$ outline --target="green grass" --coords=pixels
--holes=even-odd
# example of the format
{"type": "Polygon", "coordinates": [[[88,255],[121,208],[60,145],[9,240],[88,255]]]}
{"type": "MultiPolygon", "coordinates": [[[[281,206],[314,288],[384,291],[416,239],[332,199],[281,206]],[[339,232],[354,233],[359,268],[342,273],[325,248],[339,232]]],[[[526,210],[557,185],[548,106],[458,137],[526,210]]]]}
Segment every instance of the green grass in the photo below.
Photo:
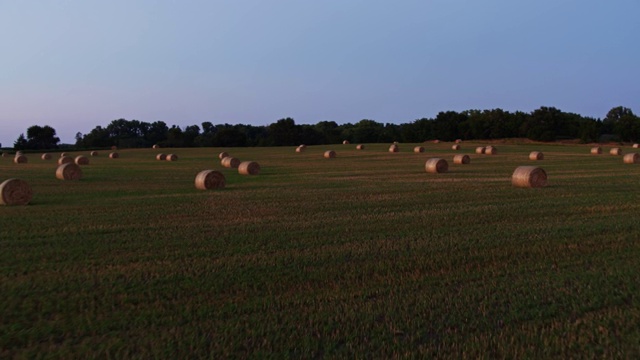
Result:
{"type": "Polygon", "coordinates": [[[0,357],[29,358],[157,357],[162,358],[369,358],[416,357],[443,358],[638,357],[640,353],[640,286],[639,165],[623,164],[621,156],[589,155],[589,146],[550,144],[497,144],[499,155],[475,155],[476,143],[463,143],[461,152],[450,150],[451,143],[427,144],[423,155],[411,152],[415,144],[400,144],[400,153],[387,153],[388,144],[367,144],[366,150],[356,151],[354,145],[310,146],[301,154],[292,148],[162,149],[179,155],[178,162],[155,161],[156,149],[120,150],[120,159],[108,159],[106,151],[83,167],[84,179],[74,183],[55,179],[55,159],[46,161],[31,153],[27,164],[13,164],[10,158],[0,158],[0,180],[15,177],[27,180],[35,193],[31,205],[19,207],[0,206],[0,357]],[[541,189],[512,188],[509,176],[518,165],[541,165],[549,174],[549,186],[541,189]],[[242,160],[256,161],[263,167],[259,176],[243,176],[221,167],[217,154],[224,149],[242,160]],[[201,192],[194,187],[195,174],[204,169],[218,169],[226,175],[226,189],[201,192]],[[450,172],[428,175],[423,168],[427,157],[445,157],[450,172]],[[469,165],[454,165],[451,158],[459,152],[471,155],[469,165]],[[545,159],[536,163],[527,159],[532,150],[544,151],[545,159]],[[321,156],[327,148],[337,151],[337,159],[325,159],[321,156]]]}

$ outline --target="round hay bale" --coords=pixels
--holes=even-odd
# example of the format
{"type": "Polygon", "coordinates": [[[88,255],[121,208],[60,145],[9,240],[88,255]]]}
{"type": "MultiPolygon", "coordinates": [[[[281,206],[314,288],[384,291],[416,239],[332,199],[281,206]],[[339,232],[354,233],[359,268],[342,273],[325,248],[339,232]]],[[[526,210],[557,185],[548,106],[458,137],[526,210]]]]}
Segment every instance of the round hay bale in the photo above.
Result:
{"type": "Polygon", "coordinates": [[[33,194],[32,189],[26,181],[20,179],[12,178],[6,180],[0,184],[0,204],[5,205],[27,205],[31,201],[33,194]]]}
{"type": "Polygon", "coordinates": [[[176,161],[178,160],[178,156],[175,154],[168,154],[167,156],[166,154],[166,159],[164,160],[169,161],[176,161]]]}
{"type": "Polygon", "coordinates": [[[156,155],[156,160],[163,161],[165,161],[167,156],[167,155],[163,153],[160,153],[156,155]]]}
{"type": "Polygon", "coordinates": [[[332,150],[328,150],[324,152],[324,158],[335,158],[336,156],[336,152],[332,150]]]}
{"type": "Polygon", "coordinates": [[[63,152],[60,154],[60,157],[63,157],[68,156],[67,153],[63,152]]]}
{"type": "Polygon", "coordinates": [[[91,151],[90,155],[93,157],[95,157],[99,155],[97,151],[91,151]]]}
{"type": "Polygon", "coordinates": [[[23,152],[21,151],[16,151],[15,155],[18,156],[19,155],[23,155],[23,152]]]}
{"type": "Polygon", "coordinates": [[[226,184],[226,180],[224,175],[221,172],[213,170],[203,170],[196,175],[195,182],[195,187],[200,190],[207,190],[211,189],[224,188],[226,184]]]}
{"type": "Polygon", "coordinates": [[[161,147],[159,145],[155,144],[151,147],[154,149],[158,149],[161,147]]]}
{"type": "Polygon", "coordinates": [[[390,145],[390,146],[388,150],[389,152],[394,153],[399,152],[399,148],[398,145],[394,144],[390,145]]]}
{"type": "Polygon", "coordinates": [[[635,148],[639,148],[640,146],[640,144],[636,143],[634,143],[632,147],[635,148]]]}
{"type": "Polygon", "coordinates": [[[69,156],[65,156],[58,159],[58,165],[60,165],[68,163],[73,163],[74,161],[75,160],[71,157],[69,156]]]}
{"type": "Polygon", "coordinates": [[[220,152],[218,156],[219,158],[220,159],[224,159],[226,157],[230,156],[229,153],[225,152],[221,152],[221,154],[220,152]]]}
{"type": "Polygon", "coordinates": [[[240,160],[236,158],[231,156],[227,156],[221,160],[221,164],[223,167],[230,168],[238,168],[241,162],[240,160]]]}
{"type": "Polygon", "coordinates": [[[365,149],[365,145],[362,144],[358,144],[356,147],[357,150],[363,150],[365,149]]]}
{"type": "Polygon", "coordinates": [[[74,162],[78,165],[89,165],[89,158],[88,158],[85,156],[80,155],[76,157],[74,162]]]}
{"type": "Polygon", "coordinates": [[[485,154],[485,149],[486,151],[485,147],[476,147],[476,151],[475,149],[476,154],[485,154]]]}
{"type": "Polygon", "coordinates": [[[432,158],[427,160],[425,164],[425,168],[428,173],[443,173],[448,171],[448,163],[446,160],[439,158],[432,158]]]}
{"type": "Polygon", "coordinates": [[[305,147],[299,146],[294,150],[298,153],[300,153],[304,151],[305,149],[305,147]]]}
{"type": "Polygon", "coordinates": [[[640,154],[636,153],[628,153],[624,155],[623,159],[624,163],[631,164],[638,163],[640,160],[640,154]]]}
{"type": "Polygon", "coordinates": [[[470,162],[470,158],[468,155],[462,154],[458,154],[453,157],[453,163],[456,164],[469,164],[470,162]]]}
{"type": "Polygon", "coordinates": [[[610,155],[614,155],[617,156],[622,155],[622,151],[621,149],[616,147],[617,148],[614,148],[610,149],[610,155]]]}
{"type": "Polygon", "coordinates": [[[602,154],[602,150],[601,147],[592,147],[590,151],[591,154],[602,154]]]}
{"type": "Polygon", "coordinates": [[[485,154],[492,155],[496,155],[497,153],[497,148],[496,148],[492,146],[487,146],[485,149],[485,154]]]}
{"type": "Polygon", "coordinates": [[[49,160],[51,159],[51,155],[48,153],[44,153],[41,155],[41,159],[44,160],[49,160]]]}
{"type": "Polygon", "coordinates": [[[437,139],[432,142],[435,144],[439,144],[440,142],[441,141],[437,139]]]}
{"type": "Polygon", "coordinates": [[[455,142],[457,144],[461,143],[463,141],[460,139],[456,139],[455,142]]]}
{"type": "Polygon", "coordinates": [[[24,155],[16,155],[14,158],[14,163],[19,164],[26,163],[28,162],[28,158],[24,155]]]}
{"type": "Polygon", "coordinates": [[[414,153],[423,153],[425,150],[425,148],[421,146],[417,146],[415,147],[414,148],[414,153]]]}
{"type": "Polygon", "coordinates": [[[536,151],[534,151],[529,154],[529,159],[532,160],[536,161],[537,160],[543,160],[544,158],[544,156],[542,152],[536,151]]]}
{"type": "Polygon", "coordinates": [[[349,144],[351,143],[347,140],[344,140],[343,143],[345,145],[349,144]]]}
{"type": "Polygon", "coordinates": [[[546,186],[547,182],[547,175],[545,171],[541,168],[534,166],[518,166],[515,170],[512,176],[512,182],[513,186],[519,187],[532,188],[542,187],[546,186]]]}
{"type": "Polygon", "coordinates": [[[9,156],[10,155],[6,152],[2,152],[2,157],[5,158],[9,156]]]}
{"type": "Polygon", "coordinates": [[[250,161],[246,161],[241,163],[238,167],[238,173],[244,175],[255,175],[259,174],[260,170],[260,165],[256,162],[250,161]]]}
{"type": "Polygon", "coordinates": [[[114,159],[115,159],[119,158],[119,154],[116,152],[112,152],[109,154],[109,158],[114,159]]]}
{"type": "Polygon", "coordinates": [[[460,145],[456,144],[452,145],[452,150],[460,150],[460,145]]]}
{"type": "Polygon", "coordinates": [[[56,173],[56,178],[63,180],[80,180],[82,177],[82,171],[79,165],[72,162],[70,162],[58,166],[56,173]]]}

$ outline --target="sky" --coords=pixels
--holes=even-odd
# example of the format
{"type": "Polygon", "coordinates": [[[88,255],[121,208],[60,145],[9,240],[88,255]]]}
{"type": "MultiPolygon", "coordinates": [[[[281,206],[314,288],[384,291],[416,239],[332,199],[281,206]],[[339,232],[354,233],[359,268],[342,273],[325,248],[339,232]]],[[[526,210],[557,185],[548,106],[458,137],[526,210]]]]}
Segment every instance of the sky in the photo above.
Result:
{"type": "Polygon", "coordinates": [[[542,106],[552,106],[561,110],[602,119],[611,108],[622,105],[640,115],[640,1],[636,0],[305,0],[78,0],[0,1],[0,145],[9,146],[32,125],[52,126],[63,143],[75,143],[75,133],[85,134],[116,119],[159,121],[178,126],[199,125],[203,122],[266,125],[291,116],[297,124],[313,124],[327,120],[343,124],[368,119],[383,123],[408,123],[420,118],[434,118],[439,111],[501,108],[505,110],[530,112],[542,106]]]}

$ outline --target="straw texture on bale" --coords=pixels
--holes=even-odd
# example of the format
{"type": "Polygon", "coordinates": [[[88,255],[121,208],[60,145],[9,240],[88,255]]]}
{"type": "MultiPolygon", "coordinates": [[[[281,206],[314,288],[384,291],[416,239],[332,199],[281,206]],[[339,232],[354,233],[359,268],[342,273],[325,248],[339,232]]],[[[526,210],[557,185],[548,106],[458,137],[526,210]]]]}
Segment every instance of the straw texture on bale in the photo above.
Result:
{"type": "Polygon", "coordinates": [[[425,150],[425,148],[421,146],[417,146],[415,147],[414,148],[414,153],[423,153],[425,150]]]}
{"type": "Polygon", "coordinates": [[[116,152],[112,152],[109,154],[109,158],[114,159],[119,158],[119,154],[116,152]]]}
{"type": "Polygon", "coordinates": [[[221,172],[213,170],[203,170],[196,175],[195,182],[195,187],[200,190],[207,190],[211,189],[224,188],[226,184],[226,180],[224,176],[221,172]]]}
{"type": "Polygon", "coordinates": [[[64,156],[58,159],[58,165],[60,165],[68,163],[73,163],[74,161],[74,159],[72,157],[68,156],[64,156]]]}
{"type": "Polygon", "coordinates": [[[167,155],[163,153],[160,153],[156,155],[156,160],[158,160],[162,161],[166,160],[167,155]]]}
{"type": "Polygon", "coordinates": [[[62,157],[69,156],[64,152],[62,152],[60,155],[60,157],[62,157]]]}
{"type": "Polygon", "coordinates": [[[41,159],[44,160],[49,160],[51,159],[51,155],[48,153],[44,153],[41,155],[41,159]]]}
{"type": "Polygon", "coordinates": [[[601,147],[592,147],[590,151],[591,154],[602,154],[602,150],[601,147]]]}
{"type": "Polygon", "coordinates": [[[453,159],[454,164],[469,164],[470,162],[470,158],[468,155],[460,154],[459,155],[455,155],[453,159]]]}
{"type": "Polygon", "coordinates": [[[399,152],[399,147],[395,144],[391,144],[388,150],[388,151],[394,153],[399,152]]]}
{"type": "Polygon", "coordinates": [[[476,151],[475,149],[476,154],[484,154],[485,152],[485,147],[476,147],[476,151]]]}
{"type": "Polygon", "coordinates": [[[497,153],[497,148],[496,148],[492,146],[487,146],[485,149],[485,154],[492,155],[498,154],[497,153]]]}
{"type": "Polygon", "coordinates": [[[14,158],[14,163],[19,164],[23,163],[27,163],[28,162],[28,158],[24,155],[16,155],[14,158]]]}
{"type": "Polygon", "coordinates": [[[460,145],[456,144],[452,145],[452,150],[460,150],[460,145]]]}
{"type": "Polygon", "coordinates": [[[610,155],[614,155],[619,156],[617,155],[622,155],[622,150],[619,148],[613,148],[611,149],[610,150],[610,155]]]}
{"type": "Polygon", "coordinates": [[[5,205],[27,205],[31,201],[33,194],[32,189],[26,181],[20,179],[12,178],[6,180],[0,184],[0,204],[5,205]]]}
{"type": "Polygon", "coordinates": [[[82,171],[79,165],[72,162],[59,165],[56,171],[56,178],[63,180],[80,180],[82,177],[82,171]]]}
{"type": "Polygon", "coordinates": [[[236,158],[231,156],[227,156],[221,160],[221,164],[223,167],[230,168],[236,168],[240,165],[241,161],[240,160],[236,158]]]}
{"type": "Polygon", "coordinates": [[[300,153],[304,151],[305,149],[305,147],[299,146],[294,150],[299,153],[300,153]]]}
{"type": "Polygon", "coordinates": [[[426,161],[425,166],[425,170],[430,173],[443,173],[448,171],[448,163],[446,160],[439,158],[431,158],[426,161]]]}
{"type": "Polygon", "coordinates": [[[336,156],[336,152],[332,150],[328,150],[324,152],[324,158],[335,158],[336,156]]]}
{"type": "Polygon", "coordinates": [[[533,166],[518,166],[515,170],[512,176],[512,184],[517,187],[534,188],[542,187],[546,186],[547,182],[547,175],[545,171],[541,168],[533,166]]]}
{"type": "Polygon", "coordinates": [[[90,155],[93,157],[98,156],[98,152],[96,151],[91,151],[90,155]]]}
{"type": "Polygon", "coordinates": [[[220,152],[218,156],[219,158],[220,159],[224,159],[226,157],[230,156],[229,153],[225,152],[221,152],[221,154],[220,152]]]}
{"type": "Polygon", "coordinates": [[[544,158],[544,156],[542,152],[536,151],[534,151],[529,154],[529,159],[532,160],[543,160],[544,158]]]}
{"type": "Polygon", "coordinates": [[[160,146],[156,144],[155,143],[152,147],[153,149],[157,149],[161,147],[160,146]]]}
{"type": "Polygon", "coordinates": [[[87,157],[80,155],[75,158],[75,163],[78,165],[87,165],[89,164],[89,160],[87,157]]]}
{"type": "Polygon", "coordinates": [[[238,173],[242,175],[255,175],[259,174],[260,170],[260,165],[256,162],[250,161],[246,161],[241,163],[238,167],[238,173]]]}
{"type": "Polygon", "coordinates": [[[176,161],[178,160],[178,156],[175,154],[168,154],[166,157],[166,161],[176,161]]]}
{"type": "Polygon", "coordinates": [[[624,155],[623,159],[624,163],[631,164],[638,163],[640,160],[640,154],[636,153],[628,153],[624,155]]]}
{"type": "Polygon", "coordinates": [[[346,144],[350,144],[351,143],[347,140],[345,140],[344,139],[343,144],[348,145],[346,144]]]}
{"type": "Polygon", "coordinates": [[[357,150],[364,150],[365,148],[366,147],[362,144],[358,144],[356,147],[357,150]]]}
{"type": "Polygon", "coordinates": [[[635,148],[639,148],[640,146],[640,144],[636,143],[634,143],[632,147],[635,148]]]}

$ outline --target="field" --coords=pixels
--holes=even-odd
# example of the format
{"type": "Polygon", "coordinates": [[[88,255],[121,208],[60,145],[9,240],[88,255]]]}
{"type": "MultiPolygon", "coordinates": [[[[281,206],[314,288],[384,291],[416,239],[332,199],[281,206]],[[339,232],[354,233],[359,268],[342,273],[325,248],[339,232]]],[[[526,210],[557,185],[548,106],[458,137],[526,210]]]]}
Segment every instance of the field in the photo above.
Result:
{"type": "Polygon", "coordinates": [[[11,158],[0,158],[0,181],[14,177],[27,180],[35,193],[29,206],[0,206],[0,358],[388,358],[529,358],[570,357],[637,358],[640,354],[640,164],[624,164],[621,156],[589,154],[590,145],[510,143],[496,144],[498,155],[477,155],[473,150],[483,143],[463,143],[460,151],[451,150],[451,143],[425,144],[426,153],[412,153],[415,144],[400,144],[400,153],[388,153],[388,144],[369,144],[360,152],[352,145],[310,146],[301,154],[290,147],[161,149],[179,155],[178,162],[155,161],[156,149],[119,150],[120,159],[108,159],[106,150],[82,168],[84,176],[79,182],[55,179],[57,152],[48,162],[28,153],[28,164],[14,164],[11,158]],[[513,188],[510,176],[518,165],[539,165],[550,177],[547,188],[513,188]],[[258,161],[263,171],[257,176],[240,176],[235,169],[222,168],[216,154],[223,150],[242,160],[258,161]],[[195,174],[204,169],[217,169],[226,176],[227,188],[207,192],[194,189],[195,174]],[[450,163],[448,173],[426,174],[424,164],[429,157],[443,157],[450,163]],[[451,158],[460,152],[471,155],[470,165],[454,165],[451,158]],[[530,151],[544,151],[545,160],[534,162],[527,158],[530,151]],[[338,152],[334,160],[321,157],[328,148],[338,152]]]}

